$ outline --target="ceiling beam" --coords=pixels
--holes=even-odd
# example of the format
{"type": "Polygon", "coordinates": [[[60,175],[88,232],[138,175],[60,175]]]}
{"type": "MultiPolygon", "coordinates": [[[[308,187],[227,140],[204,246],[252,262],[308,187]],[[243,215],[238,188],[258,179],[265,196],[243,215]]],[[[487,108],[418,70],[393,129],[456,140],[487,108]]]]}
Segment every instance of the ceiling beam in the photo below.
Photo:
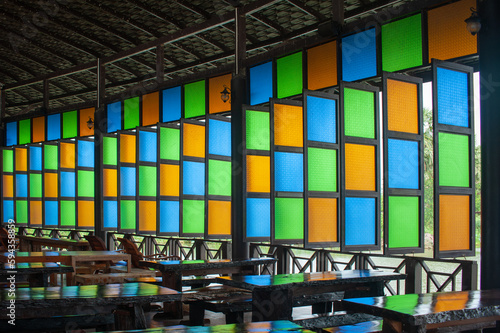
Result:
{"type": "Polygon", "coordinates": [[[294,6],[298,8],[307,14],[308,14],[315,17],[319,22],[326,20],[326,17],[323,15],[318,11],[311,7],[307,5],[303,2],[298,0],[285,0],[294,6]]]}
{"type": "Polygon", "coordinates": [[[193,5],[190,3],[186,1],[182,0],[175,0],[175,2],[179,4],[181,6],[191,11],[196,14],[200,15],[205,19],[207,20],[211,18],[211,14],[204,10],[198,6],[193,5]]]}
{"type": "Polygon", "coordinates": [[[255,13],[249,16],[253,17],[256,20],[265,25],[275,30],[279,33],[280,36],[284,36],[287,32],[282,26],[277,23],[258,13],[255,13]]]}
{"type": "Polygon", "coordinates": [[[166,16],[164,13],[159,14],[158,11],[137,0],[125,0],[140,9],[157,18],[173,25],[177,28],[181,29],[185,27],[185,24],[171,17],[166,16]]]}

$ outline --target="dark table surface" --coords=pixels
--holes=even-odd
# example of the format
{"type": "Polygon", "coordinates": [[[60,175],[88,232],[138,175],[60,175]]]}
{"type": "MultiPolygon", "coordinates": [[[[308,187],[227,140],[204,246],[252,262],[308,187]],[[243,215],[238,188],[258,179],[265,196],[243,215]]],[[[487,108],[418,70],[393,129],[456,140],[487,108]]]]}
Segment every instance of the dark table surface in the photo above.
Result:
{"type": "Polygon", "coordinates": [[[50,262],[37,262],[33,263],[16,263],[13,267],[9,264],[0,265],[0,275],[10,275],[18,273],[21,274],[34,274],[45,273],[49,274],[56,273],[64,273],[73,272],[73,267],[71,266],[50,262]]]}
{"type": "Polygon", "coordinates": [[[221,259],[199,260],[169,260],[147,261],[140,261],[140,265],[143,266],[153,268],[163,272],[172,271],[207,269],[207,270],[214,269],[231,267],[252,266],[276,263],[276,259],[272,258],[250,258],[252,259],[239,260],[221,259]]]}

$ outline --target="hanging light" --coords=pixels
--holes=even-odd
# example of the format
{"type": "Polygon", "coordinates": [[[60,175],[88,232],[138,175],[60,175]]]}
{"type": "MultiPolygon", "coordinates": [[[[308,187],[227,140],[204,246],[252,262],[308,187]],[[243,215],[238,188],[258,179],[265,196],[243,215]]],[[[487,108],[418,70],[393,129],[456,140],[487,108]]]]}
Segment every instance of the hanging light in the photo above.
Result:
{"type": "Polygon", "coordinates": [[[481,27],[481,20],[478,13],[475,8],[471,7],[470,9],[472,13],[470,17],[465,20],[467,29],[473,36],[477,34],[480,31],[481,27]]]}
{"type": "Polygon", "coordinates": [[[87,127],[90,129],[92,129],[94,126],[94,121],[89,115],[89,120],[85,123],[87,123],[87,127]]]}
{"type": "Polygon", "coordinates": [[[221,93],[221,98],[224,103],[225,103],[229,100],[231,92],[230,91],[226,85],[224,85],[224,88],[222,92],[221,93]]]}

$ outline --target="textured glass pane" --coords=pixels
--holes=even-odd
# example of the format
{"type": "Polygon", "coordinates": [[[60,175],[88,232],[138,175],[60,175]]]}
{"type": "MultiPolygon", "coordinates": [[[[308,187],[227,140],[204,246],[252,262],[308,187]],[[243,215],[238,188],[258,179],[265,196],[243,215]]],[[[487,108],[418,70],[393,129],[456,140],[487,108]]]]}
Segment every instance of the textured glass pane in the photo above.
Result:
{"type": "Polygon", "coordinates": [[[14,202],[11,200],[3,200],[3,222],[6,223],[10,220],[14,220],[14,202]]]}
{"type": "Polygon", "coordinates": [[[58,166],[58,159],[59,161],[58,154],[58,147],[54,145],[45,145],[44,148],[44,165],[45,169],[56,170],[57,170],[58,166]]]}
{"type": "Polygon", "coordinates": [[[303,192],[303,154],[295,153],[275,152],[275,191],[294,192],[303,192]]]}
{"type": "Polygon", "coordinates": [[[308,242],[316,243],[325,242],[338,242],[337,227],[337,199],[331,198],[310,198],[308,200],[308,242]]]}
{"type": "Polygon", "coordinates": [[[25,174],[17,174],[15,175],[16,183],[16,197],[28,197],[28,176],[25,174]]]}
{"type": "Polygon", "coordinates": [[[386,98],[387,98],[387,115],[388,130],[392,131],[405,132],[416,134],[419,133],[418,84],[406,82],[396,80],[388,79],[387,84],[386,98]]]}
{"type": "Polygon", "coordinates": [[[95,206],[94,201],[79,200],[78,203],[77,209],[78,225],[80,227],[85,227],[94,228],[95,222],[95,206]]]}
{"type": "Polygon", "coordinates": [[[268,112],[263,112],[247,110],[246,113],[246,149],[265,150],[270,150],[270,121],[268,112]]]}
{"type": "Polygon", "coordinates": [[[246,198],[246,237],[270,237],[270,199],[260,198],[246,198]]]}
{"type": "Polygon", "coordinates": [[[147,94],[142,96],[142,126],[156,125],[159,121],[159,92],[155,92],[147,94]]]}
{"type": "Polygon", "coordinates": [[[179,201],[160,201],[160,232],[177,233],[179,232],[179,201]]]}
{"type": "Polygon", "coordinates": [[[337,191],[337,150],[332,150],[316,148],[308,148],[308,191],[329,191],[333,192],[337,191]]]}
{"type": "Polygon", "coordinates": [[[312,90],[316,90],[337,85],[337,41],[333,41],[311,48],[307,50],[307,75],[308,89],[312,90]]]}
{"type": "Polygon", "coordinates": [[[471,250],[470,241],[471,243],[470,234],[471,227],[470,214],[470,197],[461,195],[440,195],[439,200],[439,250],[442,251],[465,250],[471,250]]]}
{"type": "Polygon", "coordinates": [[[376,191],[376,173],[375,150],[375,146],[352,144],[345,144],[345,188],[349,190],[376,191]]]}
{"type": "Polygon", "coordinates": [[[106,201],[106,199],[103,203],[103,223],[105,228],[111,228],[116,229],[118,225],[118,206],[117,201],[106,201]]]}
{"type": "Polygon", "coordinates": [[[16,148],[15,151],[15,170],[18,171],[28,171],[28,156],[27,152],[28,152],[26,148],[16,148]]]}
{"type": "Polygon", "coordinates": [[[189,118],[204,115],[206,107],[205,102],[205,80],[195,82],[184,85],[184,106],[185,118],[189,118]]]}
{"type": "Polygon", "coordinates": [[[209,102],[209,113],[211,114],[223,112],[232,110],[231,109],[230,94],[228,100],[222,99],[222,92],[226,91],[231,89],[231,84],[232,74],[228,74],[210,78],[208,83],[209,87],[209,94],[208,98],[209,102]]]}
{"type": "Polygon", "coordinates": [[[375,139],[375,108],[374,93],[372,92],[348,88],[344,88],[344,116],[345,136],[351,136],[375,139]]]}
{"type": "MultiPolygon", "coordinates": [[[[91,118],[94,122],[95,114],[95,108],[86,108],[88,109],[83,109],[79,110],[79,132],[80,130],[79,136],[89,136],[94,135],[94,127],[93,127],[89,129],[87,123],[91,118]]],[[[92,224],[93,226],[93,222],[92,220],[92,224]]]]}
{"type": "Polygon", "coordinates": [[[439,143],[438,151],[439,157],[439,186],[446,186],[469,187],[470,168],[469,167],[470,162],[469,157],[469,137],[464,135],[445,133],[440,132],[438,137],[439,143]]]}
{"type": "Polygon", "coordinates": [[[151,196],[156,197],[157,191],[157,168],[152,166],[139,166],[139,196],[151,196]]]}
{"type": "Polygon", "coordinates": [[[227,161],[209,160],[209,172],[208,195],[214,195],[231,196],[231,162],[227,161]]]}
{"type": "Polygon", "coordinates": [[[13,172],[14,166],[14,155],[12,150],[3,150],[3,171],[6,172],[13,172]]]}
{"type": "Polygon", "coordinates": [[[187,161],[183,161],[183,194],[188,195],[205,195],[205,163],[187,161]]]}
{"type": "Polygon", "coordinates": [[[304,222],[303,218],[304,210],[304,203],[302,198],[275,198],[275,239],[282,240],[289,240],[303,239],[304,222]]]}
{"type": "Polygon", "coordinates": [[[389,175],[388,184],[389,188],[419,189],[419,146],[418,142],[408,141],[403,140],[389,139],[388,142],[388,170],[389,175]]]}
{"type": "Polygon", "coordinates": [[[47,118],[47,139],[48,141],[60,139],[61,137],[61,121],[60,114],[55,114],[53,115],[48,115],[47,118]]]}
{"type": "Polygon", "coordinates": [[[30,185],[29,183],[30,189],[30,197],[35,198],[41,198],[42,196],[42,175],[40,174],[30,174],[30,185]]]}
{"type": "Polygon", "coordinates": [[[342,38],[342,79],[349,82],[375,76],[377,75],[376,32],[374,27],[365,31],[342,38]]]}
{"type": "Polygon", "coordinates": [[[270,173],[270,156],[247,155],[246,160],[246,178],[247,192],[255,192],[270,193],[270,182],[271,178],[270,173]]]}
{"type": "Polygon", "coordinates": [[[10,122],[6,124],[6,146],[18,145],[18,127],[17,129],[18,123],[16,122],[10,122]]]}
{"type": "Polygon", "coordinates": [[[90,141],[85,141],[82,140],[78,141],[78,166],[81,167],[88,167],[93,168],[94,166],[94,142],[90,141]]]}
{"type": "Polygon", "coordinates": [[[157,158],[157,136],[156,132],[139,131],[139,161],[144,162],[156,162],[157,158]]]}
{"type": "Polygon", "coordinates": [[[76,224],[76,205],[75,201],[66,201],[62,200],[60,204],[61,204],[61,226],[74,227],[76,224]]]}
{"type": "Polygon", "coordinates": [[[345,244],[349,246],[352,245],[376,245],[375,232],[376,223],[375,216],[376,211],[374,198],[359,198],[349,197],[345,199],[345,244]]]}
{"type": "Polygon", "coordinates": [[[182,219],[183,233],[189,234],[194,233],[203,233],[204,231],[205,202],[201,200],[183,200],[183,208],[182,206],[183,214],[182,219]]]}
{"type": "Polygon", "coordinates": [[[183,140],[183,155],[188,156],[205,158],[205,127],[201,125],[197,125],[185,123],[183,126],[183,134],[182,132],[183,140]]]}
{"type": "Polygon", "coordinates": [[[152,201],[140,200],[138,206],[139,204],[138,211],[138,226],[139,232],[156,232],[157,209],[157,205],[156,201],[152,201]]]}
{"type": "Polygon", "coordinates": [[[32,142],[40,142],[45,141],[45,118],[43,115],[42,117],[38,117],[32,118],[32,142]]]}
{"type": "Polygon", "coordinates": [[[271,61],[266,63],[249,68],[250,84],[250,104],[253,105],[269,102],[269,99],[273,97],[273,65],[271,61]]]}
{"type": "Polygon", "coordinates": [[[323,98],[312,96],[307,96],[307,108],[306,112],[307,116],[307,139],[311,141],[325,142],[332,143],[336,143],[337,131],[337,104],[336,100],[323,98]]]}
{"type": "MultiPolygon", "coordinates": [[[[35,171],[41,171],[42,169],[42,147],[29,147],[29,155],[30,153],[29,164],[30,165],[29,169],[35,171]]],[[[4,159],[5,157],[5,152],[4,154],[4,159]]]]}
{"type": "Polygon", "coordinates": [[[469,127],[469,106],[468,77],[467,73],[465,73],[437,67],[437,92],[438,114],[438,122],[441,124],[451,125],[465,127],[469,127]]]}
{"type": "Polygon", "coordinates": [[[14,179],[13,175],[9,175],[5,174],[2,177],[2,196],[5,198],[13,198],[14,196],[14,179]]]}
{"type": "Polygon", "coordinates": [[[175,87],[163,90],[162,112],[163,114],[163,122],[168,122],[178,120],[181,118],[181,86],[175,87]]]}
{"type": "Polygon", "coordinates": [[[121,124],[122,120],[121,107],[121,102],[114,102],[116,103],[108,104],[107,107],[107,132],[109,133],[117,131],[122,129],[122,125],[121,124]]]}
{"type": "Polygon", "coordinates": [[[60,144],[60,167],[63,168],[67,168],[74,169],[75,167],[75,148],[76,148],[74,143],[70,143],[62,142],[60,144]]]}
{"type": "Polygon", "coordinates": [[[175,160],[179,160],[180,152],[180,130],[171,128],[160,128],[160,158],[163,159],[175,160]]]}
{"type": "Polygon", "coordinates": [[[31,121],[30,119],[26,119],[24,120],[20,120],[19,123],[19,144],[22,144],[31,143],[31,121]]]}
{"type": "Polygon", "coordinates": [[[44,197],[49,198],[57,198],[58,196],[58,174],[56,173],[45,173],[44,176],[44,197]]]}
{"type": "Polygon", "coordinates": [[[274,144],[276,145],[298,147],[303,147],[303,108],[299,106],[295,106],[275,103],[274,106],[274,144]]]}
{"type": "Polygon", "coordinates": [[[61,115],[63,115],[63,138],[72,138],[78,136],[78,121],[77,117],[78,115],[77,111],[71,111],[69,112],[65,112],[61,115]]]}
{"type": "Polygon", "coordinates": [[[124,196],[136,196],[136,168],[130,167],[121,167],[120,170],[120,183],[121,195],[124,196]]]}
{"type": "Polygon", "coordinates": [[[303,87],[302,66],[302,52],[298,52],[281,58],[276,59],[277,75],[277,98],[283,98],[303,93],[302,92],[303,87]]]}
{"type": "Polygon", "coordinates": [[[75,197],[75,173],[73,172],[62,172],[60,173],[61,185],[60,183],[61,188],[61,192],[60,192],[62,197],[75,197]]]}
{"type": "Polygon", "coordinates": [[[402,197],[390,196],[388,204],[389,205],[388,212],[389,216],[388,221],[388,227],[389,231],[388,236],[388,244],[389,248],[400,248],[419,247],[419,197],[402,197]]]}
{"type": "Polygon", "coordinates": [[[140,125],[140,114],[139,109],[140,105],[140,101],[139,97],[133,97],[135,98],[126,99],[124,102],[124,129],[131,129],[136,127],[140,125]]]}
{"type": "Polygon", "coordinates": [[[94,171],[79,170],[78,173],[78,196],[81,197],[94,197],[94,171]]]}
{"type": "Polygon", "coordinates": [[[103,164],[108,165],[117,165],[117,138],[113,137],[103,137],[103,164]]]}
{"type": "Polygon", "coordinates": [[[180,190],[179,184],[180,180],[179,173],[179,165],[167,164],[160,164],[160,196],[179,196],[179,188],[180,190]]]}
{"type": "Polygon", "coordinates": [[[136,163],[136,136],[134,135],[129,135],[121,134],[120,137],[120,162],[125,163],[136,163]]]}
{"type": "Polygon", "coordinates": [[[56,201],[45,201],[45,215],[44,213],[45,219],[45,226],[57,226],[59,221],[59,203],[56,201]]]}
{"type": "Polygon", "coordinates": [[[42,201],[30,201],[29,203],[30,217],[30,223],[29,221],[30,226],[42,226],[43,219],[42,212],[42,201]]]}
{"type": "Polygon", "coordinates": [[[219,155],[226,156],[231,156],[231,122],[220,121],[212,119],[209,119],[209,154],[219,155]]]}
{"type": "Polygon", "coordinates": [[[121,229],[134,230],[136,229],[136,203],[135,201],[127,200],[122,200],[120,203],[120,225],[121,229]]]}
{"type": "Polygon", "coordinates": [[[207,229],[209,235],[231,235],[231,201],[225,201],[209,200],[208,203],[208,231],[207,229]]]}

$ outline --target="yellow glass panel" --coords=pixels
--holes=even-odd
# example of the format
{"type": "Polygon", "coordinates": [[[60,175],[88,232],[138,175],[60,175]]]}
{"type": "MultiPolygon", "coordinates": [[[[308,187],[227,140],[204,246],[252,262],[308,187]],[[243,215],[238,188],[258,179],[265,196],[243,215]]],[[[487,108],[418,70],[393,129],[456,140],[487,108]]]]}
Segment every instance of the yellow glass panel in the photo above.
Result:
{"type": "Polygon", "coordinates": [[[439,202],[439,251],[468,250],[470,249],[470,196],[452,195],[440,195],[439,202]]]}
{"type": "Polygon", "coordinates": [[[247,188],[247,192],[270,193],[270,156],[263,156],[247,155],[247,170],[246,174],[247,188]]]}
{"type": "Polygon", "coordinates": [[[32,119],[32,142],[40,142],[45,141],[45,117],[41,116],[43,117],[37,117],[32,119]]]}
{"type": "Polygon", "coordinates": [[[315,90],[337,85],[337,45],[336,40],[328,43],[311,48],[307,50],[307,71],[308,89],[315,90]]]}
{"type": "Polygon", "coordinates": [[[27,149],[23,148],[16,148],[15,151],[15,170],[18,171],[27,171],[27,149]]]}
{"type": "Polygon", "coordinates": [[[115,169],[103,169],[103,195],[106,197],[116,197],[117,195],[117,170],[115,169]]]}
{"type": "Polygon", "coordinates": [[[135,163],[136,161],[136,136],[134,135],[129,135],[121,134],[120,137],[120,162],[125,163],[135,163]]]}
{"type": "Polygon", "coordinates": [[[71,143],[69,143],[61,142],[60,147],[60,167],[63,168],[70,168],[74,169],[75,167],[75,144],[71,143]]]}
{"type": "Polygon", "coordinates": [[[434,58],[442,60],[446,60],[477,53],[477,36],[472,36],[467,30],[464,20],[470,17],[471,14],[470,7],[477,8],[476,0],[463,0],[454,3],[436,8],[428,11],[428,29],[429,51],[429,61],[434,58]]]}
{"type": "Polygon", "coordinates": [[[156,231],[156,209],[157,209],[155,201],[139,201],[139,231],[145,231],[152,232],[156,231]]]}
{"type": "Polygon", "coordinates": [[[87,136],[94,135],[94,127],[93,127],[89,129],[87,123],[91,118],[94,122],[94,113],[95,109],[93,108],[86,108],[88,109],[84,109],[80,110],[79,120],[79,124],[80,136],[87,136]]]}
{"type": "Polygon", "coordinates": [[[13,190],[14,186],[13,185],[13,176],[11,175],[3,175],[3,197],[9,198],[13,198],[14,197],[13,190]]]}
{"type": "Polygon", "coordinates": [[[214,77],[209,79],[209,112],[210,114],[222,112],[231,110],[231,105],[230,101],[229,99],[225,103],[221,97],[221,92],[224,91],[225,87],[230,91],[231,86],[231,82],[232,74],[227,74],[222,76],[214,77]]]}
{"type": "Polygon", "coordinates": [[[95,212],[94,211],[94,201],[78,201],[78,226],[81,227],[94,227],[95,212]]]}
{"type": "Polygon", "coordinates": [[[308,198],[308,242],[334,242],[338,241],[337,228],[337,199],[333,198],[308,198]]]}
{"type": "Polygon", "coordinates": [[[388,110],[388,130],[393,131],[404,132],[418,134],[418,99],[417,84],[389,79],[387,81],[387,93],[386,91],[388,110]]]}
{"type": "Polygon", "coordinates": [[[375,147],[371,146],[355,144],[345,144],[345,166],[346,190],[353,190],[374,191],[376,190],[375,169],[375,147]]]}
{"type": "Polygon", "coordinates": [[[204,158],[205,156],[205,127],[201,125],[197,125],[185,123],[183,126],[183,156],[199,157],[204,158]]]}
{"type": "Polygon", "coordinates": [[[42,225],[42,202],[40,201],[31,201],[30,204],[30,225],[42,225]]]}
{"type": "Polygon", "coordinates": [[[208,207],[208,234],[213,235],[231,235],[231,201],[219,201],[209,200],[208,207]]]}
{"type": "Polygon", "coordinates": [[[160,196],[179,196],[179,165],[161,164],[160,167],[160,196]]]}
{"type": "Polygon", "coordinates": [[[303,108],[299,106],[295,106],[280,104],[274,104],[274,144],[282,146],[303,147],[303,108]]]}
{"type": "Polygon", "coordinates": [[[45,183],[44,184],[45,191],[44,192],[44,196],[47,197],[52,198],[56,198],[58,195],[58,175],[55,173],[45,173],[44,178],[45,183]]]}
{"type": "Polygon", "coordinates": [[[159,122],[160,107],[159,104],[159,92],[154,92],[149,94],[143,95],[142,100],[142,125],[144,126],[153,125],[159,122]]]}

